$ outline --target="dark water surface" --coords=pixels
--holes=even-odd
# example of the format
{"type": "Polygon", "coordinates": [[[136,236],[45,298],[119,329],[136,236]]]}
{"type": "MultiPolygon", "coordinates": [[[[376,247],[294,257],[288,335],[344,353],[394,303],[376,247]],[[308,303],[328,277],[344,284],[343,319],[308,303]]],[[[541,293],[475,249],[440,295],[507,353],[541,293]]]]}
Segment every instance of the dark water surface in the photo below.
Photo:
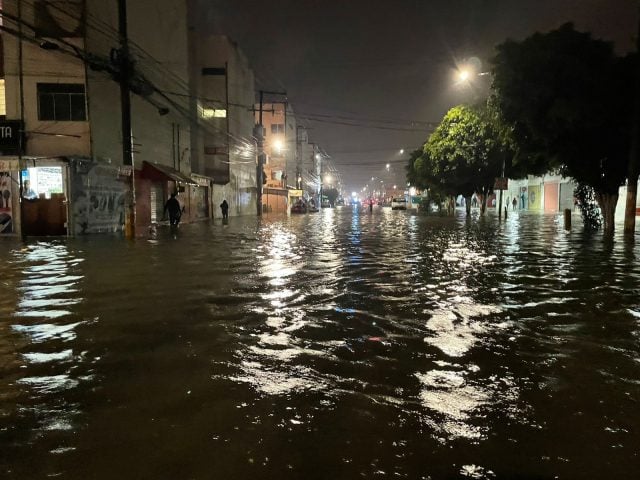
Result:
{"type": "Polygon", "coordinates": [[[343,209],[279,219],[232,218],[228,225],[184,225],[175,238],[162,229],[155,240],[128,241],[106,237],[20,243],[9,239],[0,243],[0,479],[151,479],[562,478],[640,478],[640,246],[604,242],[599,234],[565,233],[557,217],[515,214],[500,226],[497,219],[436,218],[378,209],[371,214],[343,209]]]}

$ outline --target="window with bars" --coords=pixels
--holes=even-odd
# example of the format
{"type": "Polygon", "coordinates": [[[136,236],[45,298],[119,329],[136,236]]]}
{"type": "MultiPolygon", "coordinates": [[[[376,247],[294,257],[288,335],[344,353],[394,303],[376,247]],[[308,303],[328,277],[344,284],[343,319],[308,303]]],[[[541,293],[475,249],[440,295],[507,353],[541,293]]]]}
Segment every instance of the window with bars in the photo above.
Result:
{"type": "Polygon", "coordinates": [[[85,86],[82,84],[67,84],[37,83],[38,107],[38,118],[42,121],[86,121],[86,109],[85,86]]]}

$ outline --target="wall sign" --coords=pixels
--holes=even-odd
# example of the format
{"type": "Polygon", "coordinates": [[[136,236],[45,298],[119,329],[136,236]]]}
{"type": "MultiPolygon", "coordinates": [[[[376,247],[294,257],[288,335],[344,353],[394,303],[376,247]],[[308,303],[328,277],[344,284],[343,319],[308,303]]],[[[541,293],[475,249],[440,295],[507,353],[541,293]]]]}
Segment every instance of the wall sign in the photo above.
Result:
{"type": "Polygon", "coordinates": [[[22,144],[21,139],[22,131],[21,122],[18,120],[5,120],[0,122],[0,155],[17,155],[22,144]]]}

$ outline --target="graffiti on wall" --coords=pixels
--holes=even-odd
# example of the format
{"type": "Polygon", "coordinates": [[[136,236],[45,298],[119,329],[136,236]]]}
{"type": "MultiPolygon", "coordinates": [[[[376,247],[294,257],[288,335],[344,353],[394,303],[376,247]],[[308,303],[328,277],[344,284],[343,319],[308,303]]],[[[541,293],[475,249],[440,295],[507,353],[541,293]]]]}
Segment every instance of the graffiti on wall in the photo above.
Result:
{"type": "Polygon", "coordinates": [[[528,197],[529,203],[528,208],[535,211],[540,210],[541,206],[541,189],[539,185],[529,185],[529,193],[528,197]]]}
{"type": "Polygon", "coordinates": [[[114,232],[121,231],[124,223],[125,210],[126,186],[125,182],[121,181],[118,176],[118,169],[109,165],[102,165],[85,160],[76,162],[72,183],[72,218],[75,234],[114,232]]]}
{"type": "Polygon", "coordinates": [[[13,200],[12,179],[9,172],[0,172],[0,235],[13,233],[13,219],[12,204],[13,200]]]}

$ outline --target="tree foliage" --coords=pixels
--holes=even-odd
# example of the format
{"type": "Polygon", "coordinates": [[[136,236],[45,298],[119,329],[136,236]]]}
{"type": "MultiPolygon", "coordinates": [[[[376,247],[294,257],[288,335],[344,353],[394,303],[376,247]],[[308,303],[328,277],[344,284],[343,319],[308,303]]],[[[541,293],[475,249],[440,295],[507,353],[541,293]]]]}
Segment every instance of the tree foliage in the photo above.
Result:
{"type": "MultiPolygon", "coordinates": [[[[631,102],[633,95],[631,61],[615,56],[611,43],[594,39],[587,33],[576,32],[571,24],[565,24],[557,30],[544,34],[537,33],[520,42],[507,41],[497,47],[497,54],[493,60],[493,76],[494,101],[505,120],[513,126],[513,137],[518,146],[516,161],[526,173],[538,174],[550,170],[556,170],[580,183],[593,188],[598,199],[608,196],[617,200],[618,187],[625,181],[630,138],[631,102]]],[[[607,209],[611,221],[615,202],[607,201],[607,209]]]]}
{"type": "Polygon", "coordinates": [[[340,195],[339,191],[335,188],[333,187],[329,187],[331,188],[327,188],[323,189],[323,196],[327,197],[327,198],[331,205],[335,205],[337,199],[340,195]]]}
{"type": "Polygon", "coordinates": [[[495,177],[500,176],[504,165],[510,155],[510,147],[506,139],[507,137],[498,119],[488,106],[472,107],[462,105],[453,108],[448,112],[425,144],[420,171],[427,182],[439,185],[440,189],[450,194],[460,194],[469,198],[475,192],[486,194],[492,190],[495,177]]]}

